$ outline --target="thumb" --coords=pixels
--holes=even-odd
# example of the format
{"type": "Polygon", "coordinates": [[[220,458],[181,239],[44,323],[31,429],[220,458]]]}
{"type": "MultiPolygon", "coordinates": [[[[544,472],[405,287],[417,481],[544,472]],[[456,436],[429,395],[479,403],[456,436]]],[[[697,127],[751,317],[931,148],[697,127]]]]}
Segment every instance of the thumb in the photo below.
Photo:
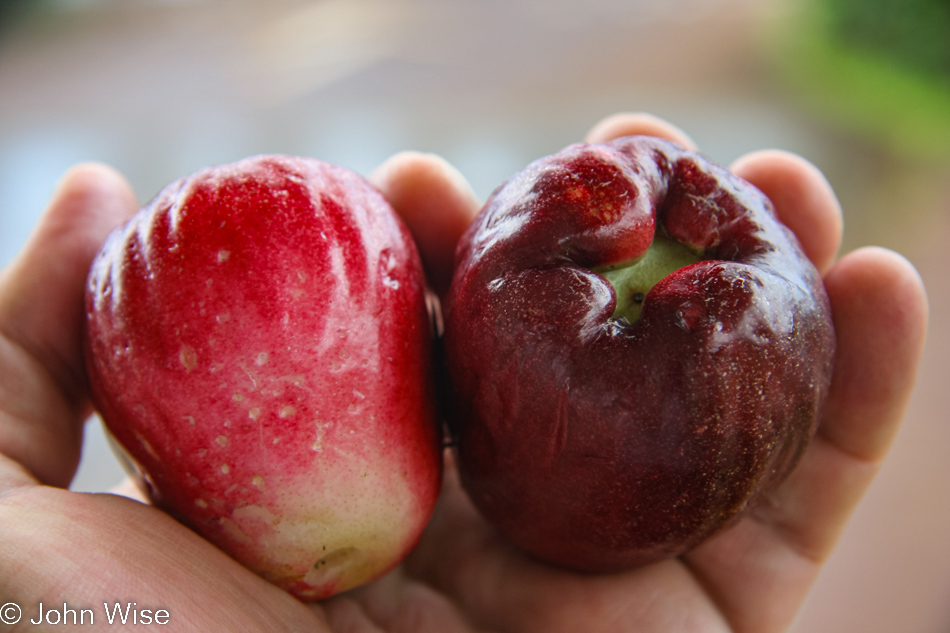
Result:
{"type": "Polygon", "coordinates": [[[0,386],[0,452],[18,462],[45,483],[67,485],[78,462],[81,422],[88,410],[82,355],[85,278],[92,260],[110,230],[133,214],[138,206],[133,191],[121,175],[104,165],[84,164],[70,169],[59,183],[46,210],[20,254],[0,275],[0,386]]]}

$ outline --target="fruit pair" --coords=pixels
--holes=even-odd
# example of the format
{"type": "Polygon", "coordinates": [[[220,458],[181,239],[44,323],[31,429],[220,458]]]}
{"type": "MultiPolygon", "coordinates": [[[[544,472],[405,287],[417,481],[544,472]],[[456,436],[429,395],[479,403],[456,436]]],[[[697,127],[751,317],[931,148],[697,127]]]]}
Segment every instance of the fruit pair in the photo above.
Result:
{"type": "MultiPolygon", "coordinates": [[[[479,509],[512,541],[542,559],[586,571],[615,570],[680,553],[724,525],[789,472],[810,437],[828,386],[835,340],[821,279],[759,191],[702,158],[659,139],[633,137],[602,145],[578,145],[533,164],[497,190],[459,244],[454,281],[445,308],[445,368],[451,380],[448,420],[457,437],[461,479],[479,509]]],[[[266,156],[205,170],[171,185],[107,241],[90,274],[87,292],[89,370],[95,401],[109,429],[129,454],[151,499],[256,572],[306,600],[324,597],[378,577],[399,563],[417,542],[439,496],[441,435],[435,416],[425,279],[411,238],[382,197],[357,175],[312,159],[266,156]]]]}

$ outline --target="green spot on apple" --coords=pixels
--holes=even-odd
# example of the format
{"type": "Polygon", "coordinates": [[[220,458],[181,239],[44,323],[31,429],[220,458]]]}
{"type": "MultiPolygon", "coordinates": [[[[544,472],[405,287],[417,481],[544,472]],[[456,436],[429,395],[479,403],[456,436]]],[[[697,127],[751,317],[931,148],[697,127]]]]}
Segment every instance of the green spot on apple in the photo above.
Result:
{"type": "Polygon", "coordinates": [[[651,288],[669,274],[679,269],[702,260],[702,255],[658,231],[651,246],[643,256],[633,262],[616,267],[609,267],[594,269],[610,282],[615,291],[616,305],[612,319],[624,319],[630,323],[637,321],[640,316],[644,299],[651,288]]]}

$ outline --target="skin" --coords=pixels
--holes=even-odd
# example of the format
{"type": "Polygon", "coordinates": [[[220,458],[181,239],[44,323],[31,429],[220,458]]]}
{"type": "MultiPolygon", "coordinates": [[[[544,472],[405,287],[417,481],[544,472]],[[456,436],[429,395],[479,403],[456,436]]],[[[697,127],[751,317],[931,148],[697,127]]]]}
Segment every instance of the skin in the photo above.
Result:
{"type": "MultiPolygon", "coordinates": [[[[65,492],[78,460],[82,421],[90,411],[81,355],[82,290],[86,269],[110,229],[132,214],[138,205],[126,182],[112,170],[92,164],[75,168],[65,176],[28,245],[0,277],[0,590],[5,600],[34,608],[40,600],[85,605],[124,598],[170,610],[175,631],[512,631],[737,631],[765,633],[787,629],[883,459],[899,426],[915,380],[927,319],[926,296],[918,274],[903,257],[881,248],[864,248],[836,259],[841,233],[841,211],[826,179],[805,160],[779,151],[750,153],[731,168],[766,192],[823,275],[832,305],[838,337],[837,363],[827,406],[816,437],[791,476],[756,511],[687,556],[616,575],[592,576],[570,574],[527,559],[500,541],[465,499],[449,461],[439,506],[418,548],[401,568],[371,585],[308,607],[245,570],[160,511],[122,496],[65,492]]],[[[371,177],[406,221],[430,270],[444,261],[479,206],[459,175],[437,157],[400,153],[371,177]]],[[[692,145],[680,130],[651,116],[621,113],[596,125],[586,140],[599,141],[635,133],[649,133],[692,145]]]]}

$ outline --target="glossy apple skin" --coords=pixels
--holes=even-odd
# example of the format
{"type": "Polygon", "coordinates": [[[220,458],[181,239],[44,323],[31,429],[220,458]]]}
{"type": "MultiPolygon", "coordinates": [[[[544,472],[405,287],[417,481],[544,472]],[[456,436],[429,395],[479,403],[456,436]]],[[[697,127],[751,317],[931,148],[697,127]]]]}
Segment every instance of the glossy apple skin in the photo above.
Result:
{"type": "Polygon", "coordinates": [[[109,430],[133,460],[150,498],[249,568],[304,600],[320,599],[379,577],[397,565],[416,543],[433,510],[441,479],[441,441],[432,407],[429,324],[422,267],[410,235],[381,195],[354,172],[311,159],[264,155],[225,166],[209,168],[169,185],[125,226],[112,234],[92,266],[87,285],[87,366],[95,402],[109,430]]]}
{"type": "Polygon", "coordinates": [[[658,138],[630,137],[600,145],[576,145],[534,163],[496,190],[458,246],[455,274],[446,306],[444,343],[453,389],[452,410],[462,483],[483,515],[516,545],[540,559],[576,570],[598,572],[622,570],[684,553],[727,524],[789,474],[813,434],[831,381],[835,341],[829,302],[819,275],[762,192],[700,156],[658,138]],[[646,294],[640,318],[632,323],[614,317],[615,289],[595,269],[637,259],[648,248],[657,230],[701,253],[702,260],[667,275],[646,294]]]}

